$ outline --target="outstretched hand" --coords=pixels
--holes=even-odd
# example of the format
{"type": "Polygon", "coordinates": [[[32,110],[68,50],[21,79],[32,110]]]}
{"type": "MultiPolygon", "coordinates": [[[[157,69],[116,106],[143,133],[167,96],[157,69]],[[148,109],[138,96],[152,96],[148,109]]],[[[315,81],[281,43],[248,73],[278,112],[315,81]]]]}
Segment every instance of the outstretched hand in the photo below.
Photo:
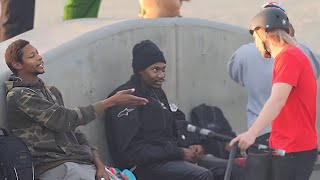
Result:
{"type": "Polygon", "coordinates": [[[113,105],[145,105],[149,102],[148,101],[147,99],[132,95],[135,90],[133,87],[132,89],[122,90],[118,92],[109,98],[112,99],[113,103],[113,105]]]}
{"type": "Polygon", "coordinates": [[[231,146],[236,143],[238,142],[238,147],[243,151],[247,150],[255,141],[255,137],[256,138],[250,131],[247,131],[239,135],[233,139],[232,139],[230,143],[229,142],[230,146],[231,146]]]}

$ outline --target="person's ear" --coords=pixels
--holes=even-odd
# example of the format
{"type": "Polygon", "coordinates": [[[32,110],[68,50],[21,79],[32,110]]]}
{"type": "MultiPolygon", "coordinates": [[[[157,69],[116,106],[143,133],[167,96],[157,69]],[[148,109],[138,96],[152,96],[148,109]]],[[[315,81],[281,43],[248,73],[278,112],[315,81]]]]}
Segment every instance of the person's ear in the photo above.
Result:
{"type": "Polygon", "coordinates": [[[12,65],[13,68],[17,70],[21,70],[22,68],[22,64],[18,62],[13,62],[12,65]]]}
{"type": "Polygon", "coordinates": [[[145,14],[146,14],[146,10],[141,7],[140,10],[139,14],[139,18],[144,18],[145,14]]]}

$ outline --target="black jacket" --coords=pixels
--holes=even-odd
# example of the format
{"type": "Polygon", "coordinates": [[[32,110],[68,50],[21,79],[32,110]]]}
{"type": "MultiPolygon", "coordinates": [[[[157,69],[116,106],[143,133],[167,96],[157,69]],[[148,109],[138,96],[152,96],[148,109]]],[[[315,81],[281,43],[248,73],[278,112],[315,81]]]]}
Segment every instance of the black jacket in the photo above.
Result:
{"type": "Polygon", "coordinates": [[[134,96],[135,95],[146,98],[150,101],[147,105],[133,107],[125,106],[115,106],[106,110],[106,114],[105,118],[106,122],[106,132],[108,143],[112,157],[116,166],[123,168],[130,168],[136,165],[144,165],[156,162],[183,158],[183,154],[181,149],[178,145],[175,123],[173,119],[166,95],[162,89],[152,89],[142,85],[139,79],[134,74],[129,81],[115,90],[110,96],[116,93],[117,91],[131,88],[135,88],[134,96]]]}

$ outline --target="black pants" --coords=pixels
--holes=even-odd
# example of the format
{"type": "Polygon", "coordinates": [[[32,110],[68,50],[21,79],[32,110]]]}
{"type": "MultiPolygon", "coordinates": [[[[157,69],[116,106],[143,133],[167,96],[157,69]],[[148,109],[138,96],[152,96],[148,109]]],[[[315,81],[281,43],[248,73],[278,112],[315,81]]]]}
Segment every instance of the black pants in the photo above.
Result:
{"type": "MultiPolygon", "coordinates": [[[[287,153],[284,157],[278,156],[273,156],[269,153],[264,152],[253,148],[249,148],[248,153],[248,159],[247,157],[245,172],[246,176],[246,180],[281,180],[308,180],[311,175],[316,159],[317,153],[317,149],[301,152],[291,153],[287,153]]],[[[264,134],[266,135],[261,136],[256,139],[256,143],[268,145],[269,134],[264,134]]]]}
{"type": "Polygon", "coordinates": [[[306,151],[286,154],[284,157],[277,156],[273,156],[272,159],[272,180],[308,180],[310,177],[313,170],[313,167],[315,163],[317,154],[317,149],[313,149],[313,150],[306,151]]]}
{"type": "Polygon", "coordinates": [[[172,160],[174,161],[161,162],[150,164],[143,166],[138,166],[134,172],[138,180],[214,180],[213,176],[210,170],[194,164],[181,160],[172,160]]]}
{"type": "Polygon", "coordinates": [[[35,0],[1,0],[1,8],[0,29],[0,41],[4,41],[13,37],[29,30],[33,29],[34,22],[35,0]]]}

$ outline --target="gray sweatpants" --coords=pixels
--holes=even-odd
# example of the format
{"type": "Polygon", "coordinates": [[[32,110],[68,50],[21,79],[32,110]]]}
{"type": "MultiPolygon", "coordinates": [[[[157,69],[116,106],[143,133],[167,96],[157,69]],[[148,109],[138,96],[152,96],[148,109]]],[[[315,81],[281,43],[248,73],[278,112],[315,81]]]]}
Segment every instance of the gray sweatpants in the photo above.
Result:
{"type": "Polygon", "coordinates": [[[82,164],[75,163],[71,162],[67,162],[65,163],[60,165],[56,167],[46,171],[40,175],[39,180],[95,180],[96,168],[94,165],[82,164]]]}

